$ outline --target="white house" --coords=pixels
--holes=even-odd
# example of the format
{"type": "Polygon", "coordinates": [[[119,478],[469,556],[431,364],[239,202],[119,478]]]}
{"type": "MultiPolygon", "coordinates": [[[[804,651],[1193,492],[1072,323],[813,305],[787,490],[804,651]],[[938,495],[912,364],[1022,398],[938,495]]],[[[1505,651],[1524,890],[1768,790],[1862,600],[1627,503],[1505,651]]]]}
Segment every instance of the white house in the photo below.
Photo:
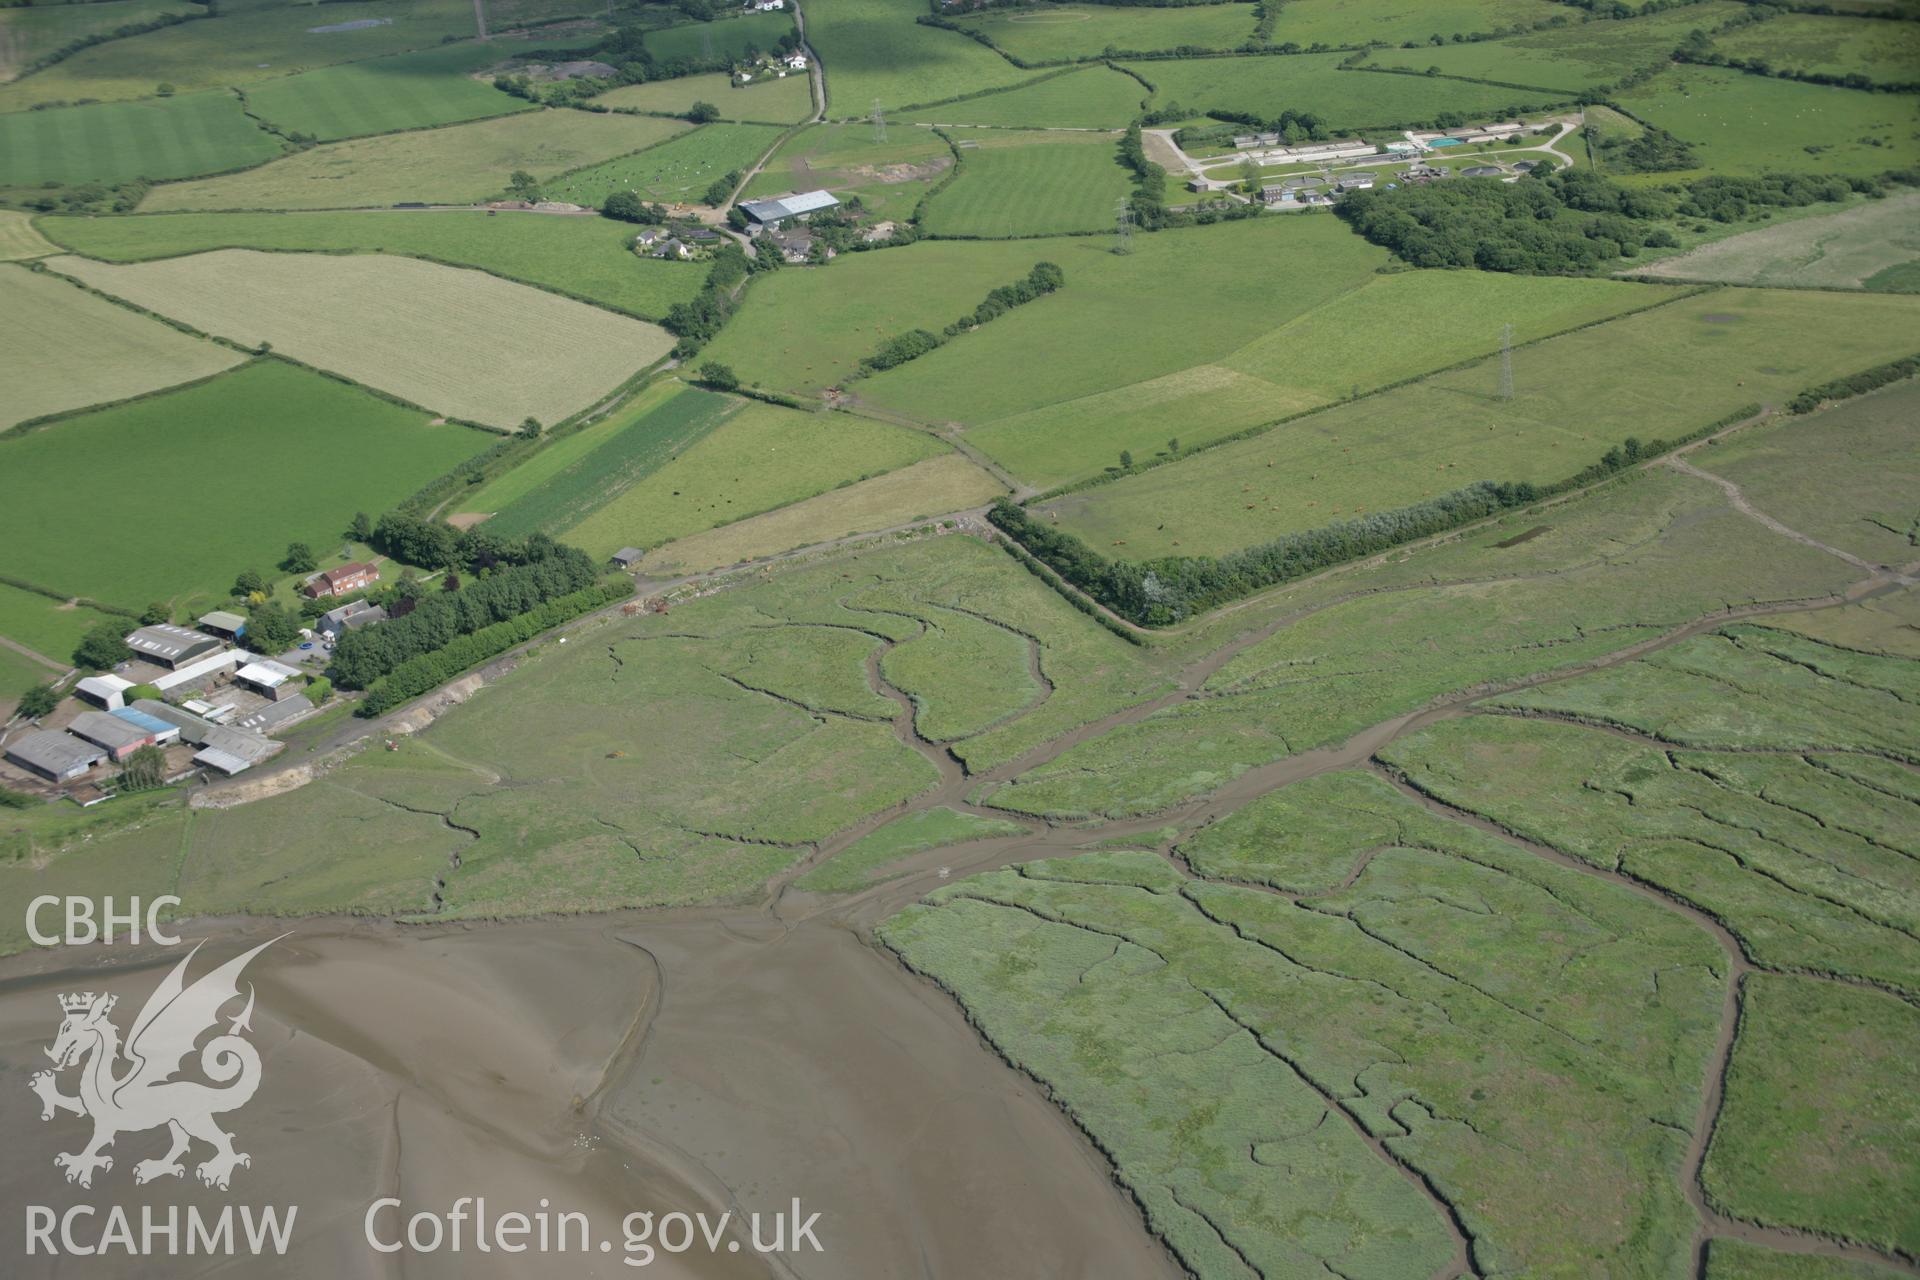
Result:
{"type": "Polygon", "coordinates": [[[746,8],[758,12],[778,10],[783,10],[785,6],[784,0],[747,0],[746,8]]]}
{"type": "Polygon", "coordinates": [[[787,56],[784,61],[786,67],[792,70],[805,70],[808,65],[807,59],[804,53],[796,51],[787,56]]]}

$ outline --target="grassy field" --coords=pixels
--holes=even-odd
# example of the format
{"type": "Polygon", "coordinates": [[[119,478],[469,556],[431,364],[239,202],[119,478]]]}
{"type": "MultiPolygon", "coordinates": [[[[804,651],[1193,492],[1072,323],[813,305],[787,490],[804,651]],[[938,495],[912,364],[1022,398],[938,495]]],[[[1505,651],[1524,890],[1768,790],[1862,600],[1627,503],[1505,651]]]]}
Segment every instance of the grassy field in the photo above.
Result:
{"type": "Polygon", "coordinates": [[[1299,0],[1286,6],[1273,28],[1272,41],[1277,44],[1291,42],[1305,48],[1318,43],[1338,47],[1354,47],[1374,43],[1397,45],[1407,42],[1483,34],[1568,16],[1548,0],[1357,0],[1299,0]]]}
{"type": "Polygon", "coordinates": [[[1114,255],[1105,236],[1026,242],[930,243],[839,260],[830,273],[784,272],[755,285],[754,304],[732,321],[710,350],[752,380],[802,393],[838,383],[887,337],[916,326],[938,329],[976,305],[989,290],[1026,274],[1039,259],[1061,265],[1066,283],[1057,293],[1003,316],[926,356],[859,384],[861,398],[930,421],[973,423],[1187,369],[1216,359],[1326,299],[1364,283],[1386,256],[1328,217],[1265,219],[1136,237],[1131,255],[1114,255]],[[1027,352],[1048,350],[1045,368],[1022,377],[1027,352]]]}
{"type": "Polygon", "coordinates": [[[550,424],[580,410],[668,352],[673,339],[653,325],[477,272],[408,258],[379,255],[316,255],[222,250],[124,266],[65,256],[52,260],[59,270],[136,304],[252,347],[266,341],[286,354],[443,413],[504,429],[517,428],[527,416],[550,424]]]}
{"type": "Polygon", "coordinates": [[[757,515],[854,481],[892,471],[942,452],[944,447],[920,433],[839,414],[814,415],[755,402],[735,413],[725,424],[564,531],[568,540],[600,557],[627,545],[649,548],[757,515]]]}
{"type": "Polygon", "coordinates": [[[612,220],[474,211],[354,212],[137,215],[119,218],[50,217],[42,220],[43,229],[63,246],[90,257],[125,262],[224,248],[379,253],[424,257],[459,266],[472,266],[537,286],[569,294],[646,319],[659,319],[674,303],[690,300],[704,283],[704,273],[681,264],[641,257],[631,251],[632,227],[612,220]]]}
{"type": "Polygon", "coordinates": [[[141,203],[142,212],[185,210],[358,208],[406,202],[471,203],[502,194],[513,171],[524,169],[542,180],[659,142],[688,127],[682,122],[638,116],[587,113],[555,109],[442,128],[323,145],[248,172],[158,187],[141,203]]]}
{"type": "MultiPolygon", "coordinates": [[[[69,662],[75,647],[90,628],[111,616],[87,607],[53,600],[43,595],[0,583],[0,634],[62,664],[69,662]]],[[[43,670],[38,678],[45,679],[60,673],[43,670]]]]}
{"type": "Polygon", "coordinates": [[[1916,127],[1913,100],[1899,96],[1794,82],[1712,67],[1678,66],[1618,96],[1621,105],[1649,124],[1669,131],[1695,146],[1700,165],[1695,170],[1651,175],[1662,184],[1704,174],[1747,175],[1776,171],[1868,176],[1920,162],[1920,127],[1916,127]]]}
{"type": "Polygon", "coordinates": [[[1628,437],[1673,437],[1697,430],[1750,403],[1780,404],[1801,389],[1904,353],[1915,305],[1904,298],[1723,290],[1518,350],[1513,357],[1516,397],[1500,401],[1496,363],[1486,361],[1285,425],[1277,430],[1047,504],[1061,525],[1100,547],[1124,546],[1126,558],[1225,552],[1351,516],[1406,506],[1481,480],[1553,481],[1575,474],[1628,437]],[[1622,366],[1636,370],[1629,384],[1616,375],[1622,366]]]}
{"type": "Polygon", "coordinates": [[[1760,59],[1774,70],[1840,76],[1859,74],[1876,83],[1913,83],[1920,60],[1920,33],[1903,25],[1883,25],[1884,20],[1838,16],[1787,13],[1774,20],[1738,28],[1715,38],[1714,48],[1729,57],[1745,60],[1760,59]]]}
{"type": "Polygon", "coordinates": [[[1834,557],[1783,539],[1729,506],[1723,493],[1709,483],[1663,470],[1643,473],[1543,514],[1522,511],[1468,537],[1393,557],[1368,569],[1295,583],[1193,627],[1166,642],[1174,653],[1197,654],[1268,622],[1278,629],[1241,652],[1206,681],[1206,698],[1083,742],[985,795],[995,807],[1059,816],[1154,813],[1225,785],[1253,767],[1347,738],[1456,690],[1561,669],[1655,636],[1685,619],[1753,600],[1805,600],[1842,589],[1860,574],[1834,557]]]}
{"type": "Polygon", "coordinates": [[[984,471],[955,454],[945,454],[849,484],[725,526],[678,538],[655,549],[641,565],[649,572],[660,574],[697,572],[727,566],[850,535],[871,532],[982,504],[1005,493],[1004,488],[984,471]]]}
{"type": "Polygon", "coordinates": [[[1920,418],[1920,383],[1911,380],[1842,404],[1795,425],[1792,442],[1775,433],[1741,435],[1694,453],[1694,464],[1735,482],[1758,508],[1800,531],[1873,562],[1900,565],[1920,558],[1920,459],[1913,447],[1912,424],[1920,418]]]}
{"type": "Polygon", "coordinates": [[[1473,1237],[1475,1258],[1488,1272],[1665,1274],[1684,1257],[1692,1224],[1675,1179],[1684,1142],[1668,1127],[1690,1123],[1719,1001],[1720,955],[1691,924],[1626,891],[1544,863],[1476,830],[1431,816],[1372,777],[1339,773],[1299,784],[1298,804],[1323,816],[1284,834],[1340,867],[1290,901],[1221,882],[1212,867],[1191,878],[1150,853],[1106,852],[989,873],[943,889],[881,926],[882,939],[955,992],[994,1044],[1039,1079],[1115,1160],[1121,1180],[1145,1201],[1149,1225],[1197,1275],[1230,1275],[1237,1254],[1272,1274],[1308,1274],[1317,1260],[1346,1275],[1405,1276],[1443,1271],[1447,1253],[1436,1207],[1404,1181],[1368,1182],[1393,1166],[1367,1154],[1355,1135],[1367,1132],[1447,1197],[1473,1237]]]}
{"type": "Polygon", "coordinates": [[[942,806],[913,813],[878,828],[797,879],[795,886],[813,892],[851,893],[887,878],[885,871],[890,865],[929,850],[978,839],[1017,834],[1025,829],[1018,824],[985,817],[942,806]]]}
{"type": "Polygon", "coordinates": [[[213,374],[239,363],[244,357],[224,347],[181,333],[160,322],[94,296],[60,278],[0,264],[0,365],[8,391],[0,408],[0,429],[40,416],[127,398],[213,374]]]}
{"type": "Polygon", "coordinates": [[[598,207],[612,191],[632,190],[651,202],[697,204],[714,180],[732,171],[745,170],[771,147],[782,131],[777,125],[718,123],[706,125],[654,147],[573,172],[544,186],[547,198],[598,207]]]}
{"type": "Polygon", "coordinates": [[[0,210],[0,261],[19,261],[44,256],[58,251],[58,247],[52,244],[34,228],[30,215],[16,210],[0,210]]]}
{"type": "Polygon", "coordinates": [[[537,472],[522,478],[521,467],[475,498],[476,509],[494,511],[489,531],[513,539],[538,531],[553,533],[573,526],[682,453],[741,409],[743,402],[689,387],[666,383],[651,389],[609,426],[580,432],[580,439],[592,442],[588,448],[564,440],[528,465],[541,464],[537,472]]]}
{"type": "Polygon", "coordinates": [[[1376,50],[1367,65],[1405,68],[1423,72],[1434,66],[1444,75],[1528,85],[1571,93],[1619,80],[1637,70],[1662,64],[1693,28],[1710,30],[1744,11],[1735,0],[1707,0],[1636,18],[1574,24],[1488,42],[1376,50]]]}
{"type": "Polygon", "coordinates": [[[1796,1227],[1911,1253],[1920,1234],[1920,1167],[1897,1157],[1920,1122],[1920,1013],[1897,996],[1803,978],[1756,974],[1746,984],[1739,1038],[1728,1074],[1724,1106],[1701,1176],[1716,1204],[1743,1219],[1796,1227]]]}
{"type": "Polygon", "coordinates": [[[534,109],[534,104],[501,92],[470,74],[499,62],[502,52],[495,45],[467,41],[420,52],[406,53],[312,71],[258,85],[245,94],[250,111],[283,132],[303,134],[324,142],[365,135],[436,126],[534,109]]]}
{"type": "Polygon", "coordinates": [[[212,606],[242,568],[269,571],[291,540],[305,540],[317,549],[333,546],[354,512],[382,510],[489,445],[485,434],[453,425],[430,426],[423,416],[326,377],[276,361],[264,361],[228,373],[211,382],[88,414],[0,443],[0,535],[7,541],[9,571],[49,588],[138,610],[155,598],[212,606]],[[93,500],[111,504],[138,536],[72,537],[72,474],[84,467],[93,500]],[[223,517],[209,522],[204,505],[180,497],[206,488],[211,464],[242,467],[249,456],[286,459],[289,468],[219,485],[223,517]]]}
{"type": "MultiPolygon", "coordinates": [[[[113,101],[153,96],[159,84],[171,84],[180,92],[248,85],[322,67],[437,45],[447,37],[465,38],[474,34],[472,6],[460,0],[344,0],[317,12],[310,6],[281,4],[235,7],[221,15],[91,47],[43,71],[0,88],[0,111],[19,111],[45,103],[89,99],[113,101]],[[379,24],[350,30],[314,31],[314,27],[338,27],[370,18],[379,24]]],[[[575,0],[537,0],[525,9],[557,15],[579,11],[575,0]]]]}
{"type": "Polygon", "coordinates": [[[735,88],[728,73],[714,73],[619,87],[599,96],[595,101],[616,109],[683,114],[699,101],[715,104],[724,120],[792,124],[807,119],[813,111],[809,76],[797,73],[735,88]]]}
{"type": "Polygon", "coordinates": [[[722,21],[688,23],[648,32],[645,38],[646,47],[658,58],[691,57],[741,58],[749,48],[770,52],[781,37],[795,28],[791,18],[785,11],[739,15],[722,21]]]}
{"type": "Polygon", "coordinates": [[[921,225],[930,235],[998,238],[1102,230],[1112,224],[1116,208],[1131,191],[1130,175],[1117,162],[1114,136],[1102,134],[1070,133],[1048,134],[1017,133],[972,140],[962,151],[958,178],[932,199],[921,225]]]}
{"type": "Polygon", "coordinates": [[[875,98],[886,111],[926,104],[1033,78],[989,50],[960,34],[916,24],[917,11],[889,0],[814,0],[807,10],[809,44],[819,53],[827,74],[830,119],[856,119],[866,116],[875,98]]]}
{"type": "MultiPolygon", "coordinates": [[[[955,125],[1027,128],[1122,128],[1139,114],[1148,91],[1136,80],[1106,67],[1094,67],[1048,77],[1029,84],[957,102],[922,109],[907,116],[910,121],[955,125]]],[[[1116,9],[1114,13],[1158,13],[1171,11],[1147,9],[1116,9]]]]}
{"type": "Polygon", "coordinates": [[[1796,220],[1745,232],[1637,270],[1641,273],[1665,278],[1787,288],[1861,288],[1881,273],[1920,263],[1920,193],[1906,192],[1835,213],[1796,220]]]}
{"type": "Polygon", "coordinates": [[[1253,39],[1256,16],[1252,4],[1225,3],[1175,8],[1115,8],[1099,5],[1044,4],[966,16],[958,20],[961,26],[988,39],[996,47],[1029,63],[1100,58],[1108,48],[1130,52],[1156,52],[1184,47],[1231,50],[1253,39]]]}
{"type": "Polygon", "coordinates": [[[760,198],[797,190],[828,189],[844,200],[855,195],[877,218],[903,219],[911,215],[924,194],[953,163],[948,145],[929,131],[894,128],[885,141],[875,141],[871,126],[864,123],[836,124],[826,123],[804,129],[782,146],[745,188],[746,198],[760,198]]]}
{"type": "Polygon", "coordinates": [[[970,426],[968,440],[1039,489],[1100,473],[1125,449],[1142,461],[1165,449],[1171,437],[1187,447],[1490,352],[1499,344],[1497,328],[1463,324],[1462,315],[1499,316],[1523,342],[1652,303],[1662,294],[1593,281],[1456,272],[1416,272],[1373,277],[1210,363],[970,426]]]}
{"type": "Polygon", "coordinates": [[[27,67],[62,50],[82,38],[105,35],[126,26],[146,23],[165,16],[200,17],[206,10],[185,0],[102,0],[96,3],[50,5],[0,10],[0,82],[12,81],[27,67]]]}
{"type": "Polygon", "coordinates": [[[122,182],[136,178],[175,179],[258,164],[282,153],[282,143],[247,117],[240,100],[230,93],[208,92],[135,103],[108,103],[0,115],[0,186],[25,187],[47,183],[122,182]]]}
{"type": "Polygon", "coordinates": [[[1125,65],[1156,88],[1151,101],[1157,109],[1178,104],[1197,114],[1216,109],[1273,118],[1285,111],[1311,112],[1334,130],[1422,124],[1447,111],[1475,117],[1507,117],[1520,107],[1538,107],[1556,102],[1560,96],[1552,92],[1508,89],[1453,80],[1338,69],[1345,54],[1278,57],[1211,58],[1144,62],[1125,65]]]}

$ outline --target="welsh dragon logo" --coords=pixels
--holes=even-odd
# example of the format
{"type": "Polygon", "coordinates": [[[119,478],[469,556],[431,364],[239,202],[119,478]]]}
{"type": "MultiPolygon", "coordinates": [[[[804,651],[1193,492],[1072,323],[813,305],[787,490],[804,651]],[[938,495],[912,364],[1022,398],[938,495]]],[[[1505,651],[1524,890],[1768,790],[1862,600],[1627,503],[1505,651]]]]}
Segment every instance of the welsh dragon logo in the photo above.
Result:
{"type": "Polygon", "coordinates": [[[60,996],[64,1019],[52,1046],[45,1051],[55,1067],[35,1073],[29,1085],[43,1103],[43,1121],[65,1111],[93,1120],[93,1137],[82,1150],[54,1157],[68,1181],[89,1188],[96,1170],[112,1170],[113,1158],[105,1153],[119,1134],[167,1126],[172,1144],[163,1157],[138,1161],[133,1170],[136,1184],[185,1173],[181,1160],[196,1139],[213,1147],[213,1155],[195,1167],[200,1182],[226,1191],[236,1167],[251,1165],[250,1155],[235,1150],[232,1137],[215,1122],[214,1116],[240,1108],[252,1098],[261,1080],[260,1054],[240,1033],[249,1030],[255,995],[248,983],[245,1008],[199,1050],[199,1069],[213,1085],[176,1078],[203,1033],[218,1026],[221,1009],[240,995],[239,976],[247,964],[277,937],[252,949],[187,985],[184,977],[200,943],[160,982],[135,1019],[124,1043],[110,1017],[118,997],[90,992],[60,996]],[[77,1097],[60,1093],[57,1074],[77,1065],[80,1074],[77,1097]]]}

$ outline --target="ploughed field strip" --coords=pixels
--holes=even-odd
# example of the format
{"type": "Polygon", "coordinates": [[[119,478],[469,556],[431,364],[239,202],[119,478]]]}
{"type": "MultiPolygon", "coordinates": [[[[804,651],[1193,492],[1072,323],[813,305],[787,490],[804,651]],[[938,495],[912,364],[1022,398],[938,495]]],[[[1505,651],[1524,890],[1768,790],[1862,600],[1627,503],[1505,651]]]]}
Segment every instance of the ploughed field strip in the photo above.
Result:
{"type": "Polygon", "coordinates": [[[530,417],[550,424],[584,408],[669,351],[672,341],[655,326],[474,271],[459,270],[416,259],[371,255],[329,256],[224,250],[119,267],[63,255],[49,265],[104,292],[249,347],[267,343],[289,355],[454,417],[508,430],[530,417]],[[503,329],[497,318],[508,313],[524,328],[503,329]]]}

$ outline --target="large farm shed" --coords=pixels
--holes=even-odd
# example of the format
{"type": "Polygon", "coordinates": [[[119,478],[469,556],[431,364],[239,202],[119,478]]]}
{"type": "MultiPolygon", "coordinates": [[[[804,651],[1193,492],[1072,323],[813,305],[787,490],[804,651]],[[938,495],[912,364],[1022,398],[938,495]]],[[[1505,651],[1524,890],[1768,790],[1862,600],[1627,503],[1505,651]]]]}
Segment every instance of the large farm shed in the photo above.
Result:
{"type": "Polygon", "coordinates": [[[127,646],[136,654],[153,662],[176,670],[197,658],[221,649],[223,643],[215,637],[196,630],[170,624],[159,624],[139,628],[126,637],[127,646]]]}
{"type": "Polygon", "coordinates": [[[839,205],[839,200],[824,189],[770,199],[744,202],[740,207],[750,221],[760,228],[773,229],[792,219],[802,220],[816,212],[839,205]]]}
{"type": "Polygon", "coordinates": [[[70,734],[52,730],[42,730],[27,735],[6,747],[6,759],[39,776],[56,783],[67,781],[84,773],[106,758],[106,753],[92,744],[70,734]]]}
{"type": "Polygon", "coordinates": [[[76,716],[68,728],[69,733],[101,748],[116,762],[121,761],[143,746],[153,745],[154,737],[151,731],[107,712],[89,711],[76,716]]]}

